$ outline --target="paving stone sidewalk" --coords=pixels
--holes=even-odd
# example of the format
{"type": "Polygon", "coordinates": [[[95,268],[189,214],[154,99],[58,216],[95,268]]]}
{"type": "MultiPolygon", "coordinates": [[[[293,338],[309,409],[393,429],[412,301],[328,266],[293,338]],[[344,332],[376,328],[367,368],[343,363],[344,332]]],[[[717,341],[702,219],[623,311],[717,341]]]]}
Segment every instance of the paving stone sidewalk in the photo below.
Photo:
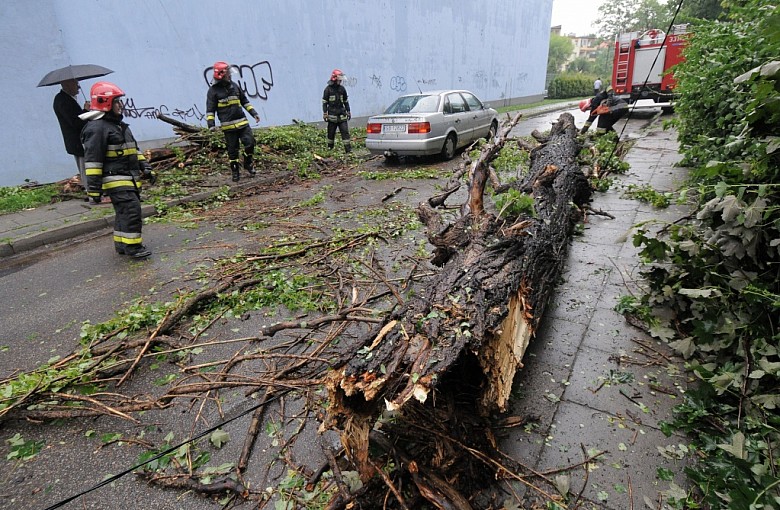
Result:
{"type": "MultiPolygon", "coordinates": [[[[561,283],[524,360],[525,367],[516,375],[512,415],[538,417],[538,422],[505,436],[502,446],[511,456],[540,474],[568,466],[579,466],[565,472],[550,474],[549,478],[569,485],[569,502],[581,494],[581,508],[620,510],[646,508],[660,509],[670,484],[661,478],[673,473],[676,485],[685,486],[683,473],[685,437],[666,437],[660,430],[660,422],[672,419],[672,409],[679,403],[689,381],[681,361],[664,345],[631,326],[614,309],[620,296],[636,292],[640,268],[638,250],[632,243],[632,225],[651,219],[676,220],[686,212],[677,206],[661,210],[622,196],[628,184],[649,184],[658,191],[673,191],[685,177],[685,169],[673,166],[680,160],[675,131],[661,131],[660,119],[655,119],[624,158],[631,165],[628,175],[618,177],[609,192],[595,194],[592,206],[615,215],[614,219],[590,214],[582,236],[576,238],[571,247],[561,283]],[[597,455],[594,461],[582,466],[583,460],[597,455]]],[[[516,483],[516,490],[531,499],[534,489],[516,483]]]]}

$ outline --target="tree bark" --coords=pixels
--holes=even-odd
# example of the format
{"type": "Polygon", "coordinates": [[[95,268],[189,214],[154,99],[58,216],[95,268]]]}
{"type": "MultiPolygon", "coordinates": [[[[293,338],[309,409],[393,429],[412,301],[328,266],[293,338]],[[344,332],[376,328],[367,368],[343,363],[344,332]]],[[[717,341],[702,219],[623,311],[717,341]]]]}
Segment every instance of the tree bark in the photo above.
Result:
{"type": "Polygon", "coordinates": [[[182,122],[165,115],[161,113],[157,113],[157,117],[158,119],[174,126],[188,133],[197,133],[203,131],[203,128],[182,122]]]}
{"type": "MultiPolygon", "coordinates": [[[[505,411],[516,369],[522,366],[523,355],[540,322],[562,268],[572,232],[590,198],[591,187],[576,162],[579,148],[573,116],[563,113],[544,143],[531,152],[531,169],[527,177],[508,186],[533,197],[534,213],[501,219],[485,211],[483,205],[484,187],[489,180],[489,163],[499,152],[493,144],[487,144],[469,172],[469,200],[461,209],[466,212],[453,223],[445,225],[439,213],[428,203],[419,204],[418,215],[428,229],[429,241],[438,249],[437,261],[444,265],[435,280],[363,339],[359,350],[346,363],[335,367],[327,381],[331,406],[328,425],[338,428],[347,453],[365,480],[371,476],[367,435],[384,411],[401,412],[411,399],[425,404],[432,392],[458,391],[465,368],[478,390],[472,408],[460,411],[485,416],[496,411],[505,411]]],[[[504,144],[506,129],[495,144],[504,144]]]]}

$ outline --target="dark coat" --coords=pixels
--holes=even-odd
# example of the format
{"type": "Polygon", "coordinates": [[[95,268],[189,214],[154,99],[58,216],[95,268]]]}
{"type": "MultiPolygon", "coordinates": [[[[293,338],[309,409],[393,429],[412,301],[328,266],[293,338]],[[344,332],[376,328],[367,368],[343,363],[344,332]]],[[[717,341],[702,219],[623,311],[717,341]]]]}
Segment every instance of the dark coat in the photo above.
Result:
{"type": "Polygon", "coordinates": [[[87,191],[89,196],[98,196],[119,191],[136,191],[140,184],[140,176],[142,172],[141,161],[146,160],[139,151],[136,141],[127,124],[122,121],[122,115],[118,116],[108,111],[102,118],[89,121],[83,129],[81,137],[85,152],[85,163],[87,178],[87,191]]]}
{"type": "Polygon", "coordinates": [[[221,130],[237,129],[249,124],[243,109],[247,110],[254,118],[259,116],[247,98],[243,90],[234,81],[217,80],[209,89],[207,93],[206,110],[206,117],[208,128],[215,127],[215,117],[219,119],[221,130]]]}
{"type": "Polygon", "coordinates": [[[323,114],[327,116],[328,122],[340,122],[348,120],[350,113],[350,106],[348,100],[347,90],[341,85],[330,80],[323,93],[322,104],[323,114]]]}
{"type": "Polygon", "coordinates": [[[64,143],[67,153],[76,156],[84,156],[84,151],[80,137],[81,132],[86,123],[77,116],[85,112],[75,99],[63,90],[61,90],[55,97],[53,103],[53,108],[59,122],[62,133],[64,143]]]}
{"type": "Polygon", "coordinates": [[[590,126],[595,119],[599,116],[599,122],[598,127],[610,127],[628,112],[628,103],[611,93],[604,90],[591,99],[590,108],[590,115],[586,122],[586,126],[590,126]],[[603,104],[609,107],[609,113],[600,116],[595,113],[596,108],[603,104]]]}

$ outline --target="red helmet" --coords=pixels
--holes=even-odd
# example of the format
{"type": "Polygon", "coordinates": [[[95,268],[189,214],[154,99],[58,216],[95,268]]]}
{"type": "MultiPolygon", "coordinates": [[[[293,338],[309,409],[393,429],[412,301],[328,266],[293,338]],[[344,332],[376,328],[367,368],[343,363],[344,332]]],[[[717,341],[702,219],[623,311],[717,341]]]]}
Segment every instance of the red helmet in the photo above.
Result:
{"type": "Polygon", "coordinates": [[[588,111],[591,107],[591,99],[585,99],[579,102],[579,109],[583,112],[584,112],[588,111]]]}
{"type": "Polygon", "coordinates": [[[90,94],[91,101],[89,109],[94,110],[107,112],[111,110],[113,105],[114,100],[125,95],[125,94],[119,87],[112,83],[100,81],[96,83],[91,87],[90,94]]]}
{"type": "Polygon", "coordinates": [[[225,76],[229,74],[229,64],[223,61],[217,61],[213,66],[213,75],[214,79],[218,80],[222,80],[225,76]]]}
{"type": "Polygon", "coordinates": [[[344,74],[340,69],[334,69],[332,72],[330,79],[331,81],[335,81],[336,79],[343,78],[344,74]]]}

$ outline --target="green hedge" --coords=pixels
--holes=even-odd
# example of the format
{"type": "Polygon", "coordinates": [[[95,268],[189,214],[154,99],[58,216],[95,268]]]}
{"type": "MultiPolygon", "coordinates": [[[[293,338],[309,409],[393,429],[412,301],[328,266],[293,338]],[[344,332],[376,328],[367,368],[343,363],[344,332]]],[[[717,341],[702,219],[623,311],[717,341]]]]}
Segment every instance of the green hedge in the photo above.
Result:
{"type": "Polygon", "coordinates": [[[591,96],[593,93],[593,84],[597,76],[578,73],[562,73],[552,80],[548,86],[547,97],[554,99],[563,99],[576,97],[591,96]]]}

